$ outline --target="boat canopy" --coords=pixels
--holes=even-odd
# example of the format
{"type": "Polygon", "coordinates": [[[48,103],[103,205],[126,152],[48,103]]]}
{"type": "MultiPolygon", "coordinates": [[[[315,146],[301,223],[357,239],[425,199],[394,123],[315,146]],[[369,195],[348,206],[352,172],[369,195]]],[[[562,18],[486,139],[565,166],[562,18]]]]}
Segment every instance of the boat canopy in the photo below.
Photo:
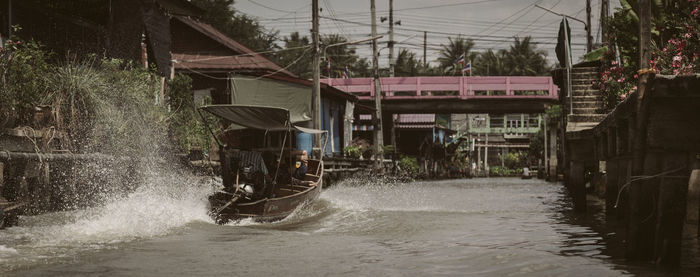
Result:
{"type": "Polygon", "coordinates": [[[328,131],[306,128],[297,126],[290,124],[290,111],[284,108],[250,105],[245,105],[227,104],[225,105],[212,105],[202,106],[200,109],[204,110],[220,118],[230,121],[235,125],[228,129],[238,129],[249,128],[265,130],[285,130],[293,128],[304,133],[319,134],[325,133],[328,131]]]}

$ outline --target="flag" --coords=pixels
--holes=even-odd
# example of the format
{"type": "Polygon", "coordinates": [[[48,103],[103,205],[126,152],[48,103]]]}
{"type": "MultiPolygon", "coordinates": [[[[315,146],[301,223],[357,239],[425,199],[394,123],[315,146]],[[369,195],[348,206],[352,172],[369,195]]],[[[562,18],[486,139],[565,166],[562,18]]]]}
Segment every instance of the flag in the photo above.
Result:
{"type": "Polygon", "coordinates": [[[344,72],[341,74],[343,74],[343,78],[346,79],[350,78],[350,75],[349,70],[347,66],[345,66],[344,72]]]}
{"type": "Polygon", "coordinates": [[[471,70],[471,61],[469,61],[462,69],[462,73],[467,72],[471,70]]]}
{"type": "Polygon", "coordinates": [[[465,61],[465,53],[462,53],[462,55],[456,59],[454,63],[455,65],[464,63],[465,61]]]}

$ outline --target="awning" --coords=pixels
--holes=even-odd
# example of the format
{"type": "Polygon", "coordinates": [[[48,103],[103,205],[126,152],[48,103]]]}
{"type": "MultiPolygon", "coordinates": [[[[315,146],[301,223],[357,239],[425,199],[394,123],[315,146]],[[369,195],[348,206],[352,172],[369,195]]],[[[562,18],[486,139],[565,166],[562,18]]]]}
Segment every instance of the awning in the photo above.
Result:
{"type": "Polygon", "coordinates": [[[328,131],[307,128],[291,125],[290,120],[289,110],[283,108],[262,106],[244,105],[208,105],[200,108],[220,118],[230,121],[235,124],[228,129],[234,129],[250,128],[264,130],[287,130],[293,128],[299,131],[307,133],[316,134],[326,133],[328,131]]]}
{"type": "Polygon", "coordinates": [[[278,80],[241,75],[235,75],[231,80],[231,104],[240,105],[259,106],[278,107],[288,110],[290,122],[295,123],[311,120],[311,88],[298,84],[278,80]]]}

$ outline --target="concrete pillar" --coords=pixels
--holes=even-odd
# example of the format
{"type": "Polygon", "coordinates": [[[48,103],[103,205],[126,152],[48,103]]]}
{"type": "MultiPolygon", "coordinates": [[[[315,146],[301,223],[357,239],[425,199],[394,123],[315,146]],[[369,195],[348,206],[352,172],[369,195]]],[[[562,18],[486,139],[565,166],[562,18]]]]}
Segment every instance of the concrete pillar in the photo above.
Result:
{"type": "Polygon", "coordinates": [[[477,163],[477,172],[481,173],[482,169],[481,149],[481,146],[477,147],[477,154],[478,158],[477,163]]]}
{"type": "MultiPolygon", "coordinates": [[[[634,181],[629,185],[629,213],[628,219],[626,257],[631,260],[644,261],[652,260],[654,256],[654,244],[656,225],[657,212],[655,210],[658,200],[658,190],[660,178],[649,178],[649,179],[634,181]]],[[[650,176],[658,174],[662,171],[662,156],[657,152],[648,151],[644,156],[643,167],[643,176],[650,176]]],[[[633,165],[636,162],[632,160],[633,165]]]]}
{"type": "Polygon", "coordinates": [[[663,156],[663,172],[670,172],[660,177],[659,195],[657,207],[657,214],[658,218],[656,222],[655,257],[658,264],[667,267],[677,267],[680,265],[681,249],[681,245],[686,209],[686,191],[688,183],[688,173],[686,164],[687,156],[685,153],[670,153],[663,156]]]}
{"type": "Polygon", "coordinates": [[[688,185],[687,200],[685,226],[688,227],[685,231],[686,232],[685,237],[691,237],[693,236],[700,237],[700,196],[700,156],[691,155],[690,159],[692,162],[690,175],[688,185]]]}
{"type": "Polygon", "coordinates": [[[585,212],[587,207],[586,206],[586,192],[584,178],[584,161],[570,161],[570,170],[568,179],[570,191],[571,192],[574,204],[574,210],[577,212],[585,212]]]}
{"type": "Polygon", "coordinates": [[[489,176],[489,172],[488,157],[488,150],[489,134],[487,134],[486,137],[484,153],[484,167],[486,175],[487,176],[489,176]]]}
{"type": "Polygon", "coordinates": [[[549,133],[550,137],[549,142],[549,180],[554,182],[558,180],[557,171],[558,162],[557,155],[557,128],[550,128],[549,133]]]}
{"type": "Polygon", "coordinates": [[[507,152],[507,148],[503,147],[505,148],[501,148],[501,167],[502,167],[506,166],[504,164],[505,156],[507,152]]]}
{"type": "Polygon", "coordinates": [[[0,197],[4,196],[3,195],[4,179],[4,163],[0,162],[0,197]]]}
{"type": "Polygon", "coordinates": [[[616,214],[618,219],[623,219],[628,217],[629,211],[629,197],[630,187],[632,183],[630,182],[632,174],[632,159],[628,156],[619,158],[617,162],[618,170],[617,179],[617,183],[616,187],[618,195],[617,206],[615,209],[616,214]]]}
{"type": "Polygon", "coordinates": [[[605,200],[606,214],[609,216],[615,214],[615,205],[617,200],[618,194],[618,159],[614,158],[611,158],[606,161],[606,187],[605,200]]]}

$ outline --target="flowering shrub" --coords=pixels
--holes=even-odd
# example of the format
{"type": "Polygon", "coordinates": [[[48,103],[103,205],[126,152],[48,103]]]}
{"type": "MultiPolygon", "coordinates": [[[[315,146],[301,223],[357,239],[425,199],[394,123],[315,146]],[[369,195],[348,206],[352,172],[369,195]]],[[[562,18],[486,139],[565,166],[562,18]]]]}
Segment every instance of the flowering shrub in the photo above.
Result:
{"type": "Polygon", "coordinates": [[[603,93],[603,101],[606,109],[611,110],[618,102],[623,100],[631,93],[636,90],[637,76],[635,73],[635,68],[630,63],[624,62],[622,66],[615,58],[616,54],[614,50],[608,50],[603,57],[603,69],[601,73],[599,85],[600,89],[603,93]],[[627,76],[634,76],[631,78],[627,76]]]}
{"type": "MultiPolygon", "coordinates": [[[[658,10],[659,14],[654,17],[652,33],[653,37],[651,58],[649,62],[649,67],[658,73],[675,75],[690,74],[697,72],[700,65],[700,0],[670,1],[658,10]]],[[[632,18],[637,18],[633,11],[629,9],[619,9],[610,21],[611,26],[608,49],[602,59],[602,67],[599,85],[604,97],[605,106],[609,110],[623,100],[631,93],[637,90],[637,80],[638,38],[636,37],[638,25],[632,18]]]]}
{"type": "Polygon", "coordinates": [[[660,44],[654,43],[652,50],[652,58],[650,61],[650,67],[657,70],[660,74],[668,74],[679,75],[691,74],[698,71],[700,64],[700,0],[688,0],[688,5],[679,5],[678,9],[672,11],[670,24],[663,26],[661,32],[669,38],[660,44]]]}

